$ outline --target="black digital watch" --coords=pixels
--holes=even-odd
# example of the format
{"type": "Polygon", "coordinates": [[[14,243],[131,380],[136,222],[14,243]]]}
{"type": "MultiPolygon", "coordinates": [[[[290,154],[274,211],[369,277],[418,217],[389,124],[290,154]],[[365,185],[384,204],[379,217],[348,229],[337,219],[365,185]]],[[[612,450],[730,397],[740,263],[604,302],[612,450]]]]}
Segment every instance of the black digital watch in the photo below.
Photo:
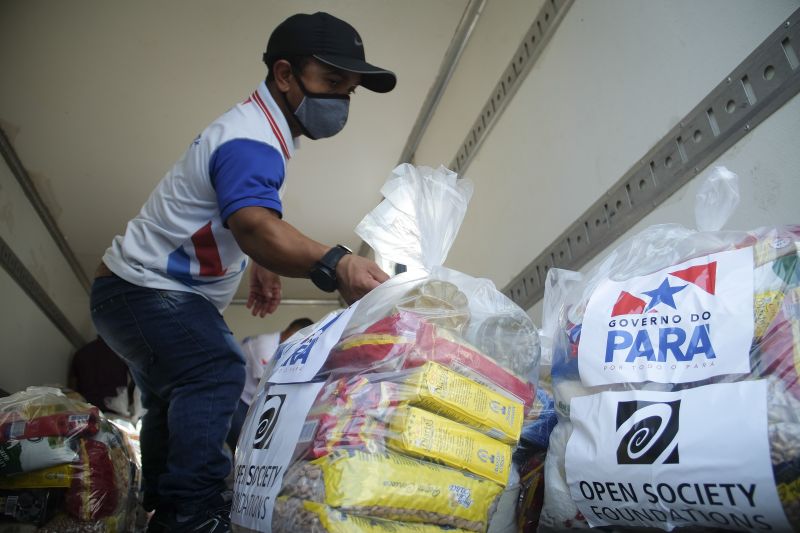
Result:
{"type": "Polygon", "coordinates": [[[336,274],[336,268],[338,263],[344,256],[353,253],[350,249],[340,244],[337,245],[329,250],[315,265],[309,275],[310,279],[317,287],[326,292],[334,292],[338,287],[338,282],[336,274]]]}

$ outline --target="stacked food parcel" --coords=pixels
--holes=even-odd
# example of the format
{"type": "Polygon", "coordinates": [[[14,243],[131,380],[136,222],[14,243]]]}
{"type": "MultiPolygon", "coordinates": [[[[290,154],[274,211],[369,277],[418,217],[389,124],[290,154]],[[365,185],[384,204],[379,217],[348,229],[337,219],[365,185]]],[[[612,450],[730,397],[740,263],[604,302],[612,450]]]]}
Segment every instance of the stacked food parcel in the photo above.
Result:
{"type": "Polygon", "coordinates": [[[560,288],[552,307],[554,355],[552,377],[559,422],[552,433],[545,468],[545,500],[539,529],[558,530],[593,527],[760,531],[790,531],[800,529],[800,255],[800,227],[769,227],[748,231],[719,231],[738,199],[735,176],[720,167],[704,184],[698,197],[697,217],[701,232],[674,225],[651,226],[614,250],[583,278],[572,273],[554,271],[549,285],[560,288]]]}
{"type": "Polygon", "coordinates": [[[520,435],[526,411],[533,405],[539,349],[537,332],[529,316],[486,281],[441,267],[463,217],[471,192],[470,184],[444,169],[434,170],[405,165],[398,168],[382,190],[386,200],[360,223],[358,233],[384,257],[409,266],[409,271],[390,280],[341,314],[335,313],[292,338],[280,348],[274,365],[251,409],[237,449],[232,521],[241,530],[285,532],[304,531],[414,531],[487,531],[509,486],[518,485],[511,457],[520,435]]]}
{"type": "Polygon", "coordinates": [[[90,532],[121,533],[134,530],[140,471],[138,456],[123,430],[105,417],[97,407],[66,395],[59,389],[47,387],[31,387],[0,400],[0,527],[3,532],[76,533],[90,532]]]}

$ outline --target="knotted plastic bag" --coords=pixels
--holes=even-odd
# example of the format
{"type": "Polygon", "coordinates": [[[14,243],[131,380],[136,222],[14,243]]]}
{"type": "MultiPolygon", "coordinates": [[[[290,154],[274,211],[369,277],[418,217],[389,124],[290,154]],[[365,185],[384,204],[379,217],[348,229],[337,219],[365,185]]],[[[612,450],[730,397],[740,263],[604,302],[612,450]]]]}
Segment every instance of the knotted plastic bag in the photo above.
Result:
{"type": "Polygon", "coordinates": [[[282,532],[314,527],[333,532],[331,517],[347,521],[351,531],[436,531],[442,528],[482,532],[505,516],[496,510],[513,507],[518,491],[518,475],[511,458],[520,436],[524,414],[534,401],[539,348],[537,331],[528,315],[495,288],[492,283],[442,266],[457,234],[472,193],[472,185],[441,166],[438,170],[401,164],[381,189],[386,199],[360,222],[356,231],[382,257],[407,266],[408,271],[390,279],[340,315],[328,317],[279,348],[275,370],[263,383],[251,409],[238,445],[233,522],[253,530],[282,532]],[[266,501],[247,475],[251,471],[265,471],[265,485],[276,485],[266,501]],[[316,371],[306,383],[288,384],[289,376],[298,376],[313,363],[316,371]],[[290,450],[281,464],[272,450],[290,450]],[[261,503],[269,507],[259,519],[261,503]]]}
{"type": "Polygon", "coordinates": [[[559,421],[551,436],[545,467],[545,501],[539,529],[546,531],[603,526],[628,530],[691,528],[695,530],[796,530],[800,524],[800,385],[798,374],[800,344],[800,226],[766,227],[748,231],[725,231],[721,229],[739,199],[735,174],[718,167],[697,194],[697,231],[674,224],[652,226],[623,243],[583,276],[573,274],[567,284],[563,272],[553,272],[547,290],[559,289],[546,297],[546,334],[553,350],[552,378],[559,421]]]}

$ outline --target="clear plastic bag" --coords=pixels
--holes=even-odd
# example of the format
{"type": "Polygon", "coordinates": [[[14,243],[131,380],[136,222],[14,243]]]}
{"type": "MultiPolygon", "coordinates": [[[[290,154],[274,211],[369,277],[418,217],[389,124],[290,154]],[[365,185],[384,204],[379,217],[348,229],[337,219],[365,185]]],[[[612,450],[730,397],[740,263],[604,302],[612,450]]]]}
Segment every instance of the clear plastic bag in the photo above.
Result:
{"type": "Polygon", "coordinates": [[[713,231],[695,231],[672,224],[650,227],[613,250],[605,260],[553,300],[562,303],[547,309],[553,348],[552,380],[559,423],[552,432],[545,467],[545,501],[540,524],[542,532],[600,526],[637,530],[648,527],[667,530],[675,528],[785,531],[800,528],[800,249],[800,226],[762,228],[750,231],[720,231],[721,226],[738,200],[734,175],[717,168],[698,194],[698,213],[713,212],[713,217],[698,216],[698,223],[713,231]]]}
{"type": "Polygon", "coordinates": [[[274,373],[263,381],[237,445],[235,495],[232,518],[236,530],[287,531],[300,527],[332,532],[323,522],[338,514],[354,525],[348,531],[360,531],[365,519],[378,531],[438,531],[442,528],[486,532],[504,498],[516,501],[518,478],[511,459],[520,437],[524,415],[533,406],[539,354],[538,332],[527,314],[497,290],[491,282],[441,267],[463,217],[473,188],[448,170],[400,165],[382,190],[386,200],[359,224],[357,232],[385,258],[407,265],[410,269],[384,283],[343,314],[322,321],[279,349],[274,373]],[[250,473],[274,467],[275,477],[264,474],[269,490],[259,490],[250,473]],[[291,376],[307,375],[311,364],[316,371],[309,383],[291,383],[291,376]],[[283,462],[277,460],[279,446],[292,447],[283,462]],[[258,505],[273,501],[268,512],[260,513],[258,505]],[[331,341],[328,334],[339,326],[341,334],[331,341]]]}
{"type": "Polygon", "coordinates": [[[124,434],[104,417],[96,407],[67,397],[58,389],[43,387],[31,387],[25,391],[0,399],[0,499],[4,501],[5,519],[37,525],[39,532],[97,531],[112,532],[128,531],[132,527],[139,481],[139,467],[124,434]]]}
{"type": "Polygon", "coordinates": [[[460,227],[473,192],[473,186],[468,180],[458,179],[457,174],[441,166],[437,169],[401,164],[396,168],[381,190],[385,200],[362,220],[355,232],[384,258],[406,265],[411,270],[423,269],[428,272],[443,265],[460,227]]]}
{"type": "MultiPolygon", "coordinates": [[[[519,401],[529,408],[532,404],[534,396],[530,365],[520,375],[502,358],[492,357],[482,352],[459,335],[430,321],[416,313],[401,312],[390,315],[368,326],[364,331],[346,335],[339,344],[331,351],[324,368],[335,373],[355,373],[368,369],[373,372],[414,368],[432,361],[449,367],[468,378],[512,399],[519,401]]],[[[538,346],[534,341],[536,332],[530,328],[528,346],[537,350],[538,346]]]]}

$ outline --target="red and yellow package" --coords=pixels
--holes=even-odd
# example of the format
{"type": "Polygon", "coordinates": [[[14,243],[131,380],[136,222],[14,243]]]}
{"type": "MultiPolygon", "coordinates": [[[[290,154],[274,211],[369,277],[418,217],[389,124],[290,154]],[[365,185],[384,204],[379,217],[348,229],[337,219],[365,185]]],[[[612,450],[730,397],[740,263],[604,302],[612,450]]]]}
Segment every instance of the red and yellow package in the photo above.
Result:
{"type": "Polygon", "coordinates": [[[449,330],[433,325],[413,313],[399,312],[376,322],[362,333],[352,335],[344,339],[332,349],[324,367],[328,370],[359,370],[372,369],[376,371],[395,369],[406,369],[419,367],[430,361],[438,363],[452,369],[470,379],[522,403],[529,408],[533,404],[534,388],[529,381],[518,376],[478,350],[449,330]]]}

